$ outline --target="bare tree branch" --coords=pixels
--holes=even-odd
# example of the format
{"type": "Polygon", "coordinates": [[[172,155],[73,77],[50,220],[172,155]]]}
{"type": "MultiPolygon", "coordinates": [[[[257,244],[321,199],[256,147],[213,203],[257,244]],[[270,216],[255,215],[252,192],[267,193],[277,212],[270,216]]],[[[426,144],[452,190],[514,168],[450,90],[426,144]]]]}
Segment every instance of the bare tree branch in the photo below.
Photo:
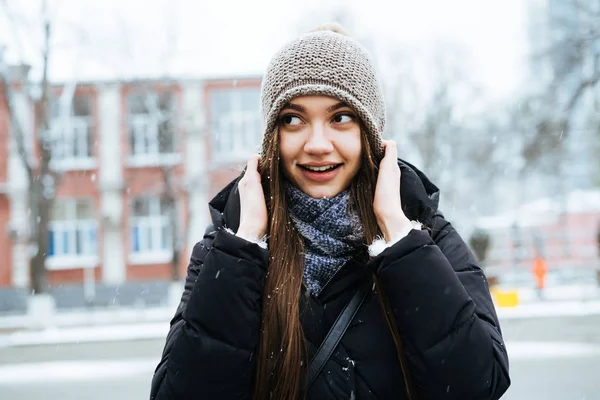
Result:
{"type": "MultiPolygon", "coordinates": [[[[5,97],[5,102],[8,108],[8,116],[10,120],[13,134],[17,145],[17,149],[30,182],[33,180],[33,167],[30,162],[33,157],[29,152],[27,146],[25,145],[26,137],[21,123],[18,119],[16,112],[16,108],[10,84],[6,79],[2,80],[3,89],[3,93],[5,97]]],[[[9,22],[13,38],[16,44],[16,50],[19,54],[19,59],[23,62],[24,58],[23,45],[17,26],[16,20],[6,0],[0,0],[1,4],[4,9],[4,13],[9,22]]],[[[28,94],[28,83],[25,78],[22,83],[23,87],[23,93],[28,94]]]]}
{"type": "MultiPolygon", "coordinates": [[[[47,249],[49,233],[48,226],[57,186],[60,180],[60,174],[51,168],[53,140],[50,119],[50,90],[49,65],[52,52],[51,47],[52,27],[47,0],[42,0],[42,25],[43,43],[41,55],[42,78],[40,83],[41,93],[39,98],[31,99],[27,79],[24,79],[22,90],[29,100],[33,100],[33,106],[35,129],[31,136],[34,144],[30,150],[25,143],[27,139],[25,132],[15,112],[16,109],[10,86],[6,84],[11,113],[12,129],[21,159],[28,175],[28,203],[30,211],[29,244],[33,244],[36,250],[34,255],[30,260],[30,284],[34,295],[48,292],[48,286],[46,266],[47,249]],[[37,156],[39,161],[32,165],[30,161],[37,156]]],[[[16,25],[5,0],[1,0],[9,20],[18,46],[17,51],[22,55],[23,49],[16,25]]]]}
{"type": "Polygon", "coordinates": [[[587,88],[595,86],[600,80],[600,73],[588,79],[581,81],[571,96],[569,101],[564,111],[568,112],[572,111],[587,88]]]}
{"type": "Polygon", "coordinates": [[[590,1],[588,0],[573,0],[572,3],[579,11],[592,16],[600,17],[600,10],[590,7],[590,1]]]}
{"type": "Polygon", "coordinates": [[[33,180],[33,167],[30,162],[29,153],[25,145],[25,134],[19,121],[16,115],[14,102],[13,99],[12,89],[7,81],[9,77],[4,77],[0,76],[0,83],[2,86],[1,92],[3,96],[3,101],[7,108],[7,115],[6,117],[9,122],[15,142],[17,146],[17,150],[27,174],[29,181],[33,180]]]}
{"type": "Polygon", "coordinates": [[[30,271],[32,291],[36,294],[46,293],[48,289],[47,273],[45,264],[47,252],[47,246],[49,235],[48,228],[57,180],[57,176],[50,168],[52,152],[50,134],[49,111],[49,89],[48,66],[51,52],[50,47],[51,25],[47,12],[47,4],[44,0],[42,9],[44,40],[42,55],[42,68],[41,97],[34,104],[34,112],[38,138],[35,142],[42,158],[38,173],[30,183],[29,203],[33,218],[31,222],[32,230],[35,234],[36,253],[32,259],[30,271]]]}

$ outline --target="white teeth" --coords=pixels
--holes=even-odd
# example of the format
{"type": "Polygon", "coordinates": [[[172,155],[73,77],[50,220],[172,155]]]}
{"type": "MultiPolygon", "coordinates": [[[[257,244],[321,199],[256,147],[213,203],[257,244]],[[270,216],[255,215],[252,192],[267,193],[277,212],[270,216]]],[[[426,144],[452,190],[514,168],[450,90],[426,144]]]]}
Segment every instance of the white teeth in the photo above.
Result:
{"type": "Polygon", "coordinates": [[[306,168],[313,171],[320,172],[326,171],[330,169],[332,169],[336,167],[336,165],[330,165],[328,166],[317,167],[309,166],[305,166],[305,168],[306,168]]]}

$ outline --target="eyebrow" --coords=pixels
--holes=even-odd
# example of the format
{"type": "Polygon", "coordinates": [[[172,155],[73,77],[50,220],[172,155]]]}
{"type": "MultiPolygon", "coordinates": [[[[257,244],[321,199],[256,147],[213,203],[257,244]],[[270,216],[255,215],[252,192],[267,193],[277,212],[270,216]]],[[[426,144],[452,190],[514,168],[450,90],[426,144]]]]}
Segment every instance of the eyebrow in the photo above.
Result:
{"type": "MultiPolygon", "coordinates": [[[[300,105],[291,103],[286,103],[282,109],[282,111],[286,109],[290,109],[295,110],[301,112],[306,112],[305,108],[300,105]]],[[[327,112],[332,112],[345,107],[349,107],[347,103],[343,102],[340,102],[327,108],[327,112]]]]}

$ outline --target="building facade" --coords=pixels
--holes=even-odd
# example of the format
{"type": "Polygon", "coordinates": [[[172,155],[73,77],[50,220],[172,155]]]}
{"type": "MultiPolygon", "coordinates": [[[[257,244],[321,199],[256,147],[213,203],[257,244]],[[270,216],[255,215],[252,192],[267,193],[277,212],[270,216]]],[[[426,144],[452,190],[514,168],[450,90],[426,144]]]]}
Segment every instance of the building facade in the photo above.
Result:
{"type": "MultiPolygon", "coordinates": [[[[58,177],[54,185],[49,185],[54,202],[50,217],[46,267],[51,286],[82,283],[87,279],[112,285],[135,281],[171,279],[174,275],[172,259],[174,251],[179,250],[182,257],[176,271],[179,277],[184,277],[192,246],[201,239],[209,219],[207,203],[218,190],[240,173],[241,167],[250,154],[258,150],[261,138],[260,95],[260,77],[214,79],[133,81],[129,82],[81,82],[52,86],[51,129],[52,167],[58,177]]],[[[28,288],[29,282],[29,256],[32,252],[28,239],[31,220],[28,208],[29,184],[22,156],[7,118],[0,118],[0,287],[28,288]]],[[[11,118],[16,118],[23,129],[26,148],[31,150],[37,138],[32,103],[27,95],[26,72],[13,68],[9,74],[13,103],[11,118]]],[[[0,104],[0,109],[7,116],[6,104],[0,104]]],[[[35,165],[35,154],[29,160],[35,165]]]]}

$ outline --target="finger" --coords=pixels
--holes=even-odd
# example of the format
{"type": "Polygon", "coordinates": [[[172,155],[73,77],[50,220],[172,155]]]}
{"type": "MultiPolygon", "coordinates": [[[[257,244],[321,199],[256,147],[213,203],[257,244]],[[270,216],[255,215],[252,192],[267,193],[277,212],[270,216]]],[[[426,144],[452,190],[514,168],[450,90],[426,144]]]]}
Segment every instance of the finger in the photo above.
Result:
{"type": "Polygon", "coordinates": [[[392,140],[388,140],[386,144],[386,156],[388,156],[394,160],[398,159],[397,158],[397,149],[396,142],[392,140]]]}
{"type": "Polygon", "coordinates": [[[382,163],[385,162],[385,163],[396,164],[397,162],[397,149],[395,141],[391,140],[387,140],[385,141],[384,142],[384,149],[385,153],[384,154],[384,158],[382,159],[382,163]]]}
{"type": "Polygon", "coordinates": [[[248,180],[249,176],[254,176],[257,171],[258,167],[258,161],[259,157],[256,153],[248,159],[246,168],[245,169],[241,182],[245,182],[248,180]]]}
{"type": "Polygon", "coordinates": [[[258,167],[258,162],[260,157],[258,154],[254,154],[256,155],[251,156],[248,161],[248,166],[247,170],[250,171],[257,171],[258,167]]]}

